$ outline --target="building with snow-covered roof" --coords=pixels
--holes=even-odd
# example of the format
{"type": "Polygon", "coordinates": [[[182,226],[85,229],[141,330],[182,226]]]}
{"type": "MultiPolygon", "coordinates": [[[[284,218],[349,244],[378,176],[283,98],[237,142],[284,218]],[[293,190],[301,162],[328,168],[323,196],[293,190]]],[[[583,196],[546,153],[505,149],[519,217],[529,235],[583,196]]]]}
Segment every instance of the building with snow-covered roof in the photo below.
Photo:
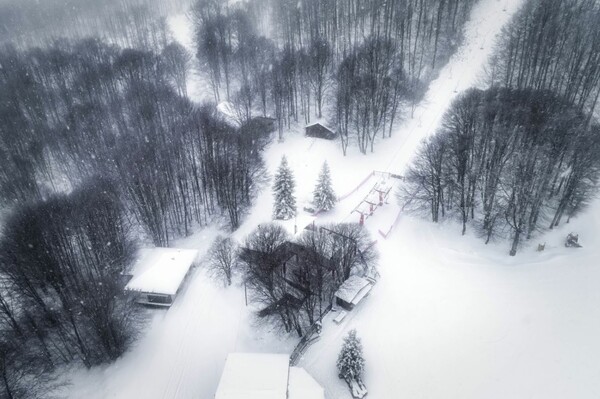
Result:
{"type": "Polygon", "coordinates": [[[316,123],[305,126],[305,135],[308,137],[319,138],[324,139],[331,140],[335,139],[336,135],[334,131],[318,122],[316,123]]]}
{"type": "Polygon", "coordinates": [[[178,293],[182,284],[198,254],[198,250],[192,249],[162,248],[146,248],[138,251],[138,257],[130,272],[131,278],[124,289],[135,294],[137,303],[162,306],[170,306],[178,293]]]}
{"type": "Polygon", "coordinates": [[[324,390],[304,369],[297,367],[290,367],[289,356],[285,354],[232,353],[227,358],[223,372],[214,399],[324,399],[324,390]]]}
{"type": "Polygon", "coordinates": [[[347,310],[351,310],[369,293],[373,286],[371,282],[367,279],[356,275],[349,277],[339,288],[335,293],[336,303],[343,308],[347,310]]]}
{"type": "MultiPolygon", "coordinates": [[[[261,252],[247,248],[241,248],[241,258],[246,261],[259,264],[267,258],[274,266],[273,277],[283,289],[278,294],[278,298],[269,305],[258,312],[260,318],[276,314],[283,305],[287,309],[300,309],[316,288],[309,283],[320,278],[321,281],[334,280],[336,265],[334,260],[326,257],[311,248],[294,241],[285,241],[278,246],[270,253],[261,252]]],[[[333,290],[327,283],[321,287],[323,298],[330,298],[333,290]]]]}

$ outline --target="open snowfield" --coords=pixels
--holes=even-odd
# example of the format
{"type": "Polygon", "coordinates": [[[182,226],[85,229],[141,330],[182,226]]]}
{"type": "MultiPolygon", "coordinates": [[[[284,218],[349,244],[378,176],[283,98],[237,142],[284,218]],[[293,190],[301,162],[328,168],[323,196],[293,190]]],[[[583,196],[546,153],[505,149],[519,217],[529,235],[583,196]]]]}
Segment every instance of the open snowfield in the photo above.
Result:
{"type": "MultiPolygon", "coordinates": [[[[325,387],[327,398],[351,398],[347,386],[337,376],[335,365],[343,337],[355,327],[363,343],[366,363],[365,381],[371,399],[398,398],[596,398],[600,396],[600,343],[597,338],[600,334],[600,270],[598,262],[600,205],[597,201],[589,213],[545,236],[546,250],[540,253],[534,251],[538,241],[533,241],[515,257],[508,257],[506,243],[484,245],[480,239],[471,235],[460,237],[458,224],[437,225],[405,216],[386,240],[379,239],[381,278],[368,297],[338,325],[332,322],[337,313],[331,313],[325,318],[322,338],[309,348],[299,363],[325,387]],[[563,247],[565,235],[573,230],[585,237],[584,248],[572,249],[563,247]]],[[[396,213],[393,205],[386,205],[366,225],[371,227],[377,219],[388,219],[396,213]]]]}
{"type": "MultiPolygon", "coordinates": [[[[600,223],[600,203],[595,203],[588,213],[538,240],[547,242],[545,252],[536,253],[537,237],[515,257],[507,257],[508,244],[504,242],[486,246],[474,236],[460,237],[456,224],[438,225],[404,216],[385,241],[377,230],[387,231],[399,213],[394,198],[365,223],[379,241],[381,278],[372,293],[338,326],[327,315],[321,340],[312,345],[299,363],[324,386],[329,399],[350,398],[347,386],[337,378],[335,363],[343,335],[355,327],[363,341],[366,361],[365,382],[371,399],[406,398],[590,398],[600,397],[600,314],[598,251],[600,240],[595,231],[600,223]],[[571,230],[579,232],[584,248],[576,250],[562,247],[564,236],[571,230]]],[[[291,353],[296,337],[283,337],[253,325],[250,308],[245,307],[243,288],[235,286],[225,289],[209,278],[201,266],[192,276],[170,310],[156,310],[152,323],[129,352],[111,366],[78,372],[68,390],[71,398],[213,398],[227,354],[232,351],[291,353]]],[[[309,201],[323,160],[329,161],[335,191],[344,198],[333,211],[317,217],[316,223],[359,220],[353,210],[379,179],[372,170],[402,173],[422,138],[434,133],[444,111],[459,92],[480,83],[485,63],[492,52],[493,40],[521,4],[521,0],[480,0],[467,27],[465,42],[430,87],[424,100],[415,111],[415,117],[402,122],[390,138],[377,142],[374,155],[361,155],[352,147],[344,158],[338,143],[303,137],[299,128],[265,150],[265,162],[269,175],[273,176],[283,154],[296,176],[298,204],[309,201]]],[[[272,220],[272,192],[267,184],[255,199],[255,204],[233,237],[240,241],[259,224],[272,220]]],[[[205,252],[219,231],[210,228],[176,244],[205,252]]],[[[168,20],[176,39],[191,49],[189,21],[181,14],[168,20]]],[[[198,102],[210,93],[196,75],[190,79],[190,96],[198,102]]],[[[292,230],[295,221],[299,230],[313,219],[304,211],[297,219],[286,224],[292,230]]]]}

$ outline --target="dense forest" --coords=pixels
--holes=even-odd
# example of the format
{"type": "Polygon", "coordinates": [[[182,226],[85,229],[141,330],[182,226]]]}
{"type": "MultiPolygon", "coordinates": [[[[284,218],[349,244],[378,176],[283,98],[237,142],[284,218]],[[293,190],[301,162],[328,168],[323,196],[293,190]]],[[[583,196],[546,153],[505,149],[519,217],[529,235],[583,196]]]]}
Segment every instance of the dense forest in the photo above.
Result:
{"type": "Polygon", "coordinates": [[[469,0],[426,1],[416,0],[373,1],[306,1],[299,7],[296,1],[249,2],[237,7],[229,7],[216,0],[201,0],[194,6],[192,14],[196,32],[197,56],[209,75],[207,80],[212,90],[215,101],[231,101],[242,119],[250,118],[254,110],[274,116],[278,123],[279,138],[294,123],[309,124],[312,118],[323,118],[336,128],[344,155],[350,143],[363,153],[372,152],[377,138],[389,137],[403,108],[410,109],[423,95],[428,84],[447,61],[459,44],[463,27],[475,1],[469,0]]]}
{"type": "Polygon", "coordinates": [[[496,56],[490,64],[490,81],[492,85],[522,89],[550,90],[582,110],[590,111],[589,119],[595,110],[600,90],[600,5],[595,0],[573,0],[569,1],[549,0],[528,1],[511,24],[505,29],[499,42],[496,56]]]}
{"type": "Polygon", "coordinates": [[[17,392],[29,379],[20,380],[16,374],[24,370],[38,371],[78,359],[88,366],[115,359],[124,351],[134,335],[132,324],[136,313],[127,311],[129,303],[122,290],[121,273],[127,269],[134,245],[128,242],[141,233],[157,245],[167,246],[174,237],[183,236],[204,225],[214,213],[223,213],[233,228],[239,224],[241,214],[250,201],[253,179],[262,166],[258,150],[265,136],[249,125],[245,135],[216,118],[212,106],[194,106],[185,96],[185,72],[189,58],[178,44],[168,43],[160,53],[111,46],[93,38],[77,42],[61,41],[48,48],[22,51],[6,47],[0,56],[0,143],[0,192],[3,208],[12,210],[3,227],[2,238],[0,312],[6,332],[7,359],[22,359],[35,355],[35,361],[11,363],[2,369],[6,374],[7,390],[17,392]]]}
{"type": "Polygon", "coordinates": [[[2,95],[1,157],[3,164],[0,195],[6,205],[46,198],[54,192],[68,191],[89,178],[99,175],[116,180],[131,213],[157,245],[167,245],[172,237],[189,234],[191,224],[205,224],[208,216],[218,207],[229,213],[231,226],[237,226],[241,209],[248,203],[252,176],[260,164],[252,134],[240,135],[233,128],[218,120],[209,106],[196,107],[185,96],[185,72],[189,60],[184,49],[176,43],[168,43],[160,54],[134,49],[120,49],[92,39],[79,42],[60,42],[47,49],[35,49],[22,53],[9,48],[2,55],[2,95]]]}
{"type": "MultiPolygon", "coordinates": [[[[30,373],[36,379],[56,365],[78,358],[87,367],[114,359],[121,355],[135,336],[134,322],[135,318],[131,302],[124,297],[120,278],[131,260],[135,248],[113,187],[108,181],[97,180],[89,182],[69,195],[57,195],[45,201],[25,206],[10,216],[3,227],[11,234],[4,234],[0,246],[0,260],[2,276],[2,294],[0,298],[0,318],[8,329],[5,333],[1,348],[4,358],[2,373],[6,393],[26,390],[29,379],[21,378],[21,373],[30,373]]],[[[44,393],[32,387],[24,397],[35,397],[44,393]]]]}
{"type": "Polygon", "coordinates": [[[488,243],[495,236],[512,238],[510,254],[515,255],[523,238],[529,239],[544,228],[552,228],[580,211],[596,193],[600,167],[600,128],[593,116],[600,91],[597,47],[600,43],[600,25],[589,21],[600,16],[600,8],[596,2],[583,0],[568,2],[548,0],[535,0],[527,3],[499,39],[496,54],[489,67],[491,88],[484,90],[473,89],[460,95],[445,114],[443,124],[435,136],[425,141],[406,174],[406,181],[399,195],[405,209],[426,210],[435,223],[448,216],[460,219],[463,235],[470,220],[488,243]]]}
{"type": "Polygon", "coordinates": [[[140,239],[162,246],[203,226],[221,213],[231,228],[235,228],[251,198],[255,178],[262,167],[260,151],[268,137],[268,128],[256,122],[233,128],[218,117],[212,105],[194,105],[187,97],[187,77],[192,58],[180,44],[168,41],[168,35],[156,30],[154,39],[141,49],[120,47],[97,38],[57,40],[44,47],[3,46],[0,54],[0,197],[4,216],[0,244],[0,303],[2,374],[1,394],[12,398],[45,396],[46,379],[55,367],[77,361],[88,367],[118,358],[134,339],[140,312],[131,307],[131,300],[123,291],[123,274],[128,268],[140,239]]]}

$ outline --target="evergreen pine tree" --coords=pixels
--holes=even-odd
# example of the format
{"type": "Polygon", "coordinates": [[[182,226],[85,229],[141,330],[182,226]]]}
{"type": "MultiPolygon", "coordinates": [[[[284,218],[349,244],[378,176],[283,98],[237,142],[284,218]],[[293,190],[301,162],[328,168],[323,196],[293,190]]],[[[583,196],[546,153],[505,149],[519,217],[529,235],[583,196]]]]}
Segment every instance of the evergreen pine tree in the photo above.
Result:
{"type": "Polygon", "coordinates": [[[283,155],[281,163],[276,174],[273,188],[275,200],[274,205],[274,217],[277,219],[289,219],[296,215],[296,200],[294,196],[295,183],[293,175],[288,166],[287,159],[283,155]]]}
{"type": "Polygon", "coordinates": [[[317,210],[327,211],[331,209],[335,206],[336,198],[335,194],[332,187],[331,181],[330,172],[327,162],[324,162],[321,170],[317,184],[313,193],[313,203],[317,210]]]}
{"type": "Polygon", "coordinates": [[[344,378],[345,380],[360,379],[364,366],[364,361],[362,351],[362,345],[360,340],[356,335],[356,330],[352,329],[344,339],[343,345],[337,361],[337,366],[340,378],[344,378]]]}

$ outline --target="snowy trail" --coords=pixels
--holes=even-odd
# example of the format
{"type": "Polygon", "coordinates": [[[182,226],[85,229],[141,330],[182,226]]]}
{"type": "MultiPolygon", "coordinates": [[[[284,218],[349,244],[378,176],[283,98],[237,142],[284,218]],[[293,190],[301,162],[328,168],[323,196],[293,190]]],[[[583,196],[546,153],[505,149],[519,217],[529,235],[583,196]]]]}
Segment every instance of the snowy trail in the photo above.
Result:
{"type": "Polygon", "coordinates": [[[521,0],[504,1],[496,0],[480,0],[472,11],[470,21],[465,28],[465,40],[463,44],[440,72],[438,78],[431,83],[423,101],[415,110],[414,117],[407,125],[400,127],[401,142],[384,170],[401,174],[415,152],[420,142],[423,138],[433,134],[441,122],[443,114],[449,107],[452,101],[463,91],[472,87],[477,87],[483,77],[484,67],[493,50],[493,45],[498,34],[521,4],[521,0]]]}

